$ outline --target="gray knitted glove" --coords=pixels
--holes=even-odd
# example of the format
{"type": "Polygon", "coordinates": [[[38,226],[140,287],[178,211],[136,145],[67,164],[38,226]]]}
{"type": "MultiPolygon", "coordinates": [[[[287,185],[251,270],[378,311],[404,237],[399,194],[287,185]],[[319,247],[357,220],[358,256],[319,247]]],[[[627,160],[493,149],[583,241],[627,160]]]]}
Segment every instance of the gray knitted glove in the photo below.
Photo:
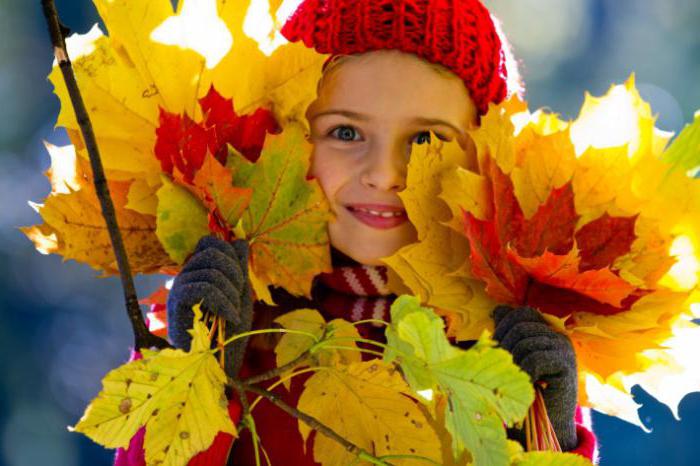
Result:
{"type": "MultiPolygon", "coordinates": [[[[498,341],[501,347],[509,351],[513,356],[514,362],[528,374],[534,382],[546,382],[546,388],[542,392],[548,415],[563,451],[568,451],[577,447],[578,443],[574,419],[577,400],[578,378],[575,353],[569,338],[551,329],[539,312],[529,307],[497,306],[493,313],[495,324],[494,339],[498,341]]],[[[520,437],[523,432],[514,432],[515,437],[520,437]]]]}
{"type": "MultiPolygon", "coordinates": [[[[188,332],[193,323],[192,306],[201,302],[203,310],[222,317],[226,320],[226,337],[251,330],[252,324],[252,308],[251,293],[248,278],[248,246],[246,241],[240,240],[230,243],[209,235],[199,241],[193,254],[175,279],[167,301],[168,334],[175,347],[189,349],[192,337],[188,332]]],[[[225,369],[228,376],[236,376],[241,367],[247,339],[241,339],[226,347],[225,369]]]]}

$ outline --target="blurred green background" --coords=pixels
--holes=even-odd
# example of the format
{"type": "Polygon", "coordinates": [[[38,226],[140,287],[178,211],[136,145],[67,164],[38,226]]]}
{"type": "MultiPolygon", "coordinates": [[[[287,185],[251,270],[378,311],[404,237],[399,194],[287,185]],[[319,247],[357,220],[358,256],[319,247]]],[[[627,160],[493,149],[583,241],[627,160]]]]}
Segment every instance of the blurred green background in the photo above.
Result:
{"type": "MultiPolygon", "coordinates": [[[[91,398],[99,391],[99,379],[110,369],[126,360],[131,339],[129,324],[124,314],[119,280],[99,278],[89,267],[38,254],[16,227],[38,223],[38,217],[26,201],[41,201],[51,189],[42,173],[49,166],[49,157],[43,145],[44,140],[60,145],[68,143],[64,132],[53,129],[59,105],[46,78],[53,59],[38,0],[0,0],[0,270],[0,341],[2,345],[0,355],[0,466],[81,466],[110,464],[112,455],[80,435],[67,432],[66,426],[74,424],[91,398]]],[[[634,71],[641,94],[650,102],[662,129],[678,131],[700,106],[700,0],[487,0],[483,1],[499,17],[521,63],[531,109],[546,106],[572,119],[577,115],[586,90],[596,95],[603,94],[612,82],[621,83],[634,71]]],[[[654,431],[649,434],[618,420],[601,415],[594,415],[604,465],[617,466],[622,464],[673,466],[700,464],[694,449],[700,426],[700,395],[689,395],[680,406],[681,422],[641,390],[635,390],[643,421],[654,431]]],[[[75,32],[85,33],[98,19],[93,5],[88,0],[56,0],[63,21],[75,32]]],[[[141,297],[156,288],[161,280],[155,277],[137,280],[141,297]]]]}

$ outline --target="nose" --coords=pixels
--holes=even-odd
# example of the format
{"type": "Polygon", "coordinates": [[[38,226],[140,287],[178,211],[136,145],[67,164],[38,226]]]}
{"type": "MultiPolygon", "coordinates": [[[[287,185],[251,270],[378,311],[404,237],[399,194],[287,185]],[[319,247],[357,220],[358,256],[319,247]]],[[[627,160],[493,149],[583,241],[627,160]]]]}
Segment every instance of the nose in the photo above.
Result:
{"type": "Polygon", "coordinates": [[[408,157],[404,147],[396,143],[388,143],[386,144],[378,144],[373,147],[366,158],[366,162],[361,173],[360,181],[364,185],[370,188],[385,191],[400,191],[404,189],[406,184],[407,165],[408,157]]]}

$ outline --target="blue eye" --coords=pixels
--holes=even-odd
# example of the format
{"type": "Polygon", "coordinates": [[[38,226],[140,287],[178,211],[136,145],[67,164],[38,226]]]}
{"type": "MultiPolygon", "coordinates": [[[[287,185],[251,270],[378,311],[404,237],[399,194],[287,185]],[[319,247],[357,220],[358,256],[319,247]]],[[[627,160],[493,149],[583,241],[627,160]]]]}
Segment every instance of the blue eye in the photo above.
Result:
{"type": "Polygon", "coordinates": [[[356,129],[350,126],[338,126],[331,131],[330,135],[335,138],[344,141],[354,141],[359,140],[359,135],[356,129]]]}
{"type": "Polygon", "coordinates": [[[415,144],[429,144],[431,141],[431,135],[429,131],[424,131],[420,133],[419,133],[414,137],[413,142],[415,144]]]}

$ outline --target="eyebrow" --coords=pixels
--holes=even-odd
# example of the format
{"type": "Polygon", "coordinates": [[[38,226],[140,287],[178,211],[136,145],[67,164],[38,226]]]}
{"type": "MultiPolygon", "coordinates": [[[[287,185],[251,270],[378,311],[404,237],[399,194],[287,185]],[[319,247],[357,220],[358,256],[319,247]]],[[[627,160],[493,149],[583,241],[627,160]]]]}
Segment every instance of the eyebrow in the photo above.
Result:
{"type": "MultiPolygon", "coordinates": [[[[370,121],[369,117],[363,114],[348,110],[340,109],[330,109],[325,111],[314,114],[311,118],[311,120],[324,116],[331,115],[339,115],[362,121],[370,121]]],[[[412,123],[416,123],[420,125],[433,126],[445,126],[451,128],[455,133],[460,134],[461,132],[456,126],[444,120],[434,118],[416,117],[411,120],[412,123]]]]}

